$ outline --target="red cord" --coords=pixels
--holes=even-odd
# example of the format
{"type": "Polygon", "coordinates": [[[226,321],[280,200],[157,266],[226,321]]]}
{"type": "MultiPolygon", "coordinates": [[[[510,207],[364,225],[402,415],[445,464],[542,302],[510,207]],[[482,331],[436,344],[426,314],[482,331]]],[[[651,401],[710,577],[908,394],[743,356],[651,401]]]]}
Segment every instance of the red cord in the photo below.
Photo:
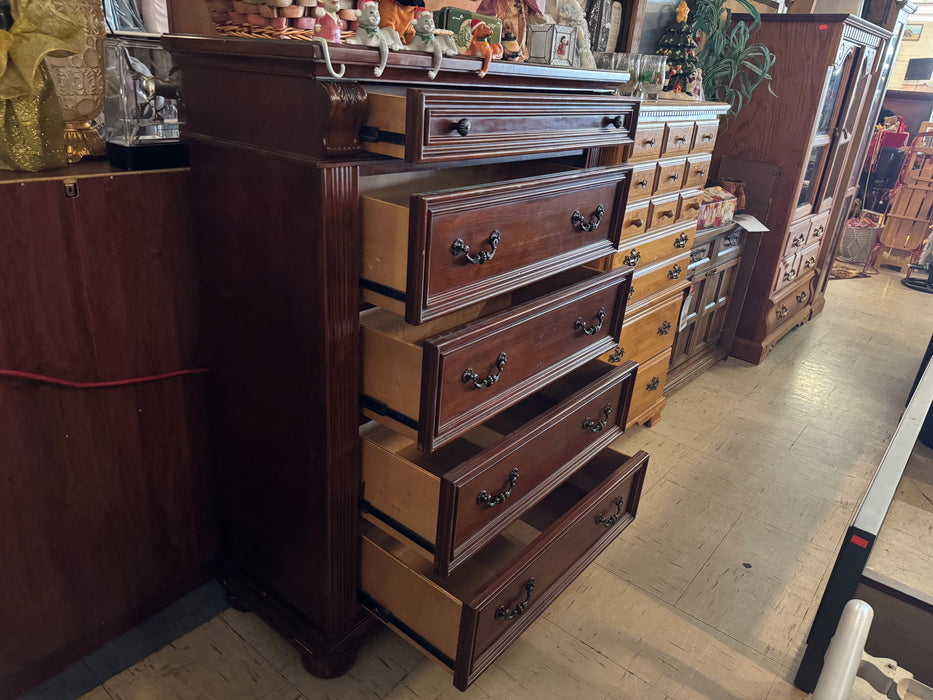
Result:
{"type": "Polygon", "coordinates": [[[37,374],[15,370],[0,369],[0,376],[6,376],[20,378],[38,382],[80,389],[106,388],[151,382],[186,375],[206,373],[209,368],[197,368],[176,371],[162,374],[118,380],[98,382],[75,382],[63,379],[37,374]]]}

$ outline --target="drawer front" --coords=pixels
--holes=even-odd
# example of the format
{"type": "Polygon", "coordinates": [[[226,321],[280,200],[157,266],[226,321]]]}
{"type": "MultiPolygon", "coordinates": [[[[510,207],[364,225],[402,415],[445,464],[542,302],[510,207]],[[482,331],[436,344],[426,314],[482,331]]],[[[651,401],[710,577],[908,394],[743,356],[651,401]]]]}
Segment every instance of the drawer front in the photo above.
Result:
{"type": "Polygon", "coordinates": [[[648,215],[647,229],[659,229],[674,224],[677,219],[679,196],[677,193],[668,195],[652,197],[648,215]]]}
{"type": "Polygon", "coordinates": [[[630,201],[646,198],[653,194],[657,175],[657,168],[656,163],[652,162],[647,164],[637,164],[633,166],[629,196],[630,201]]]}
{"type": "Polygon", "coordinates": [[[615,346],[622,325],[630,281],[630,270],[619,269],[591,277],[554,293],[467,324],[425,341],[420,407],[419,442],[424,450],[429,452],[572,370],[615,346]]]}
{"type": "Polygon", "coordinates": [[[822,241],[826,234],[826,229],[830,212],[826,212],[813,218],[807,234],[806,245],[810,245],[817,242],[822,241]]]}
{"type": "Polygon", "coordinates": [[[677,217],[677,221],[686,223],[698,220],[699,212],[702,200],[702,193],[698,191],[686,191],[679,194],[679,204],[677,217]]]}
{"type": "Polygon", "coordinates": [[[496,185],[411,196],[406,319],[409,323],[420,323],[614,252],[619,243],[630,168],[622,167],[578,171],[510,181],[496,185]]]}
{"type": "Polygon", "coordinates": [[[653,357],[666,348],[671,346],[676,330],[683,298],[683,294],[676,294],[666,301],[649,307],[626,322],[622,330],[619,346],[622,350],[621,355],[615,348],[600,358],[613,364],[614,356],[642,363],[653,357]]]}
{"type": "Polygon", "coordinates": [[[366,603],[377,616],[403,633],[454,671],[454,685],[462,691],[517,638],[610,542],[635,519],[649,456],[641,451],[630,457],[609,449],[603,450],[581,469],[581,475],[597,481],[591,489],[567,483],[570,507],[554,512],[558,500],[549,503],[547,499],[528,522],[539,534],[497,570],[491,570],[485,584],[475,589],[465,576],[445,579],[432,575],[395,540],[363,522],[361,529],[361,585],[366,603]]]}
{"type": "Polygon", "coordinates": [[[736,257],[742,252],[743,230],[737,227],[736,229],[718,238],[714,254],[716,266],[736,257]]]}
{"type": "Polygon", "coordinates": [[[685,159],[679,159],[659,161],[658,166],[657,183],[655,189],[655,193],[663,193],[677,191],[684,187],[685,159]]]}
{"type": "Polygon", "coordinates": [[[792,254],[782,259],[778,267],[777,278],[774,289],[778,291],[785,288],[797,279],[799,271],[799,259],[796,255],[792,254]]]}
{"type": "Polygon", "coordinates": [[[700,151],[710,151],[714,150],[719,124],[718,120],[710,120],[697,122],[695,127],[692,150],[695,152],[700,151]]]}
{"type": "Polygon", "coordinates": [[[685,175],[684,187],[689,188],[703,188],[708,180],[711,160],[711,155],[699,155],[697,156],[690,156],[687,160],[686,177],[685,175]]]}
{"type": "Polygon", "coordinates": [[[649,212],[649,204],[646,202],[639,202],[629,205],[625,213],[620,240],[620,248],[625,248],[627,241],[644,234],[647,224],[649,212]]]}
{"type": "Polygon", "coordinates": [[[799,253],[799,260],[798,277],[801,278],[807,273],[816,269],[819,257],[820,239],[817,239],[815,242],[809,245],[799,253]]]}
{"type": "Polygon", "coordinates": [[[652,266],[660,261],[691,249],[696,230],[694,225],[671,228],[657,232],[650,231],[641,239],[635,240],[625,246],[620,252],[613,256],[613,267],[630,267],[636,269],[641,269],[652,266]]]}
{"type": "Polygon", "coordinates": [[[650,268],[637,271],[633,277],[629,300],[629,305],[635,304],[650,297],[668,290],[683,280],[687,278],[690,258],[690,254],[686,253],[680,257],[664,261],[650,268]]]}
{"type": "Polygon", "coordinates": [[[811,301],[812,276],[808,276],[795,285],[791,285],[789,292],[784,293],[774,302],[767,318],[766,329],[770,333],[791,320],[795,315],[805,309],[811,301]]]}
{"type": "Polygon", "coordinates": [[[462,91],[408,89],[406,109],[405,159],[414,164],[551,152],[580,148],[622,146],[632,143],[635,109],[635,102],[612,96],[536,94],[462,91]]]}
{"type": "Polygon", "coordinates": [[[667,348],[640,366],[633,392],[630,414],[630,424],[641,416],[663,397],[663,392],[670,360],[671,350],[667,348]]]}
{"type": "Polygon", "coordinates": [[[789,256],[794,254],[803,249],[806,244],[811,222],[810,218],[793,224],[789,227],[787,241],[785,246],[784,255],[789,256]]]}
{"type": "Polygon", "coordinates": [[[650,159],[655,159],[661,155],[664,138],[664,134],[665,128],[664,124],[647,124],[638,126],[634,139],[634,142],[629,160],[634,161],[650,159]]]}
{"type": "Polygon", "coordinates": [[[687,154],[691,149],[694,133],[694,122],[687,123],[667,123],[665,130],[665,134],[663,155],[687,154]]]}

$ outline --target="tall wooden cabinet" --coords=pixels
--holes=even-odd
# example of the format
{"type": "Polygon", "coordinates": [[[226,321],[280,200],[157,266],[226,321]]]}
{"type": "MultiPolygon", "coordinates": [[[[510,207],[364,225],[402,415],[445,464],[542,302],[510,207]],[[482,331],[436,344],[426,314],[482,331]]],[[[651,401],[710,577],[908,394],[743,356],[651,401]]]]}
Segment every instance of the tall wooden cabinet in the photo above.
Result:
{"type": "Polygon", "coordinates": [[[429,54],[394,52],[381,79],[372,77],[379,53],[365,47],[331,46],[330,61],[346,68],[343,81],[332,80],[319,46],[296,42],[244,41],[167,37],[165,41],[184,73],[195,202],[208,320],[225,542],[227,590],[298,646],[310,671],[328,677],[345,671],[370,620],[380,619],[451,670],[457,688],[466,688],[635,517],[648,454],[623,455],[607,447],[625,431],[637,368],[632,361],[610,366],[596,359],[616,346],[627,314],[632,268],[601,272],[583,266],[618,251],[633,169],[626,164],[595,168],[600,149],[631,145],[639,103],[616,96],[614,73],[496,62],[480,80],[477,59],[450,57],[434,81],[428,80],[429,54]]]}
{"type": "Polygon", "coordinates": [[[830,265],[837,219],[847,213],[833,206],[849,180],[854,161],[865,134],[864,124],[870,98],[879,75],[882,53],[891,34],[868,22],[849,15],[765,15],[753,39],[765,44],[778,56],[771,83],[776,98],[762,88],[720,135],[713,166],[719,176],[731,176],[746,180],[750,212],[765,221],[772,233],[762,239],[731,354],[758,364],[790,329],[807,321],[822,308],[822,288],[818,283],[821,271],[830,265]]]}

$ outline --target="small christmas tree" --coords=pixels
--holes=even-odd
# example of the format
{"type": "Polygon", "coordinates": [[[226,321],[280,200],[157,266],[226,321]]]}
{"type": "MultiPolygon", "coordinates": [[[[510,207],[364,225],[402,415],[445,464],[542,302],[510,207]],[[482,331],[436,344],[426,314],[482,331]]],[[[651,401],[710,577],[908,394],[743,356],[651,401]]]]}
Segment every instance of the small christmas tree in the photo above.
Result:
{"type": "Polygon", "coordinates": [[[658,54],[667,56],[667,77],[664,90],[693,96],[693,89],[698,77],[699,63],[695,54],[697,46],[694,36],[695,32],[687,20],[689,10],[686,0],[682,0],[676,11],[676,23],[670,25],[660,40],[658,54]]]}

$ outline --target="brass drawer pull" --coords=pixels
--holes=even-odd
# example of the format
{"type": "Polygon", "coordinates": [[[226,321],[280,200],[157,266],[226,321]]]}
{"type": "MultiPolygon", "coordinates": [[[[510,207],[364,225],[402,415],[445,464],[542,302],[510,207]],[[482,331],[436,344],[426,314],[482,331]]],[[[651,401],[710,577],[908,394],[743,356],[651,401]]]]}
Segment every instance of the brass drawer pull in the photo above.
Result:
{"type": "Polygon", "coordinates": [[[623,261],[626,266],[635,267],[639,261],[641,257],[641,253],[637,249],[633,248],[630,253],[626,255],[623,261]]]}
{"type": "Polygon", "coordinates": [[[672,173],[668,178],[669,181],[675,182],[679,180],[679,173],[672,173]]]}
{"type": "Polygon", "coordinates": [[[729,247],[733,247],[737,245],[740,237],[740,233],[731,233],[724,237],[723,242],[725,246],[729,247]]]}
{"type": "Polygon", "coordinates": [[[702,136],[702,141],[712,141],[713,137],[713,134],[706,134],[702,136]]]}
{"type": "Polygon", "coordinates": [[[609,120],[609,123],[617,129],[620,129],[623,125],[623,117],[619,115],[609,120]]]}
{"type": "Polygon", "coordinates": [[[476,388],[483,388],[490,387],[498,381],[507,361],[507,356],[505,352],[499,354],[495,363],[497,370],[496,375],[488,375],[484,378],[480,379],[478,374],[471,368],[466,369],[462,375],[462,380],[464,384],[473,383],[476,388]]]}
{"type": "Polygon", "coordinates": [[[573,226],[579,230],[586,232],[595,231],[598,227],[605,210],[601,204],[596,208],[590,221],[586,222],[580,211],[574,211],[571,217],[573,226]]]}
{"type": "Polygon", "coordinates": [[[808,296],[807,291],[803,291],[796,295],[796,301],[800,304],[804,303],[807,300],[808,296]]]}
{"type": "Polygon", "coordinates": [[[648,179],[644,179],[636,183],[638,187],[643,189],[647,187],[649,183],[648,179]]]}
{"type": "Polygon", "coordinates": [[[594,325],[588,327],[582,317],[578,317],[574,324],[574,329],[582,329],[586,335],[593,335],[600,330],[606,315],[606,311],[605,307],[601,307],[596,315],[597,323],[594,325]]]}
{"type": "Polygon", "coordinates": [[[591,432],[595,433],[603,431],[608,424],[608,420],[612,413],[612,404],[608,402],[601,412],[605,417],[602,421],[597,422],[588,417],[583,421],[582,428],[591,432]]]}
{"type": "Polygon", "coordinates": [[[485,505],[490,507],[494,507],[503,504],[508,498],[519,477],[519,469],[516,467],[511,470],[508,479],[508,486],[507,490],[500,492],[497,496],[493,497],[484,490],[479,493],[476,500],[477,505],[485,505]]]}
{"type": "Polygon", "coordinates": [[[471,123],[469,119],[463,118],[458,121],[455,125],[455,129],[460,136],[465,137],[470,133],[472,127],[471,123]]]}
{"type": "Polygon", "coordinates": [[[624,500],[622,497],[618,497],[612,502],[616,507],[616,512],[607,518],[604,514],[600,513],[595,518],[595,525],[601,525],[606,528],[610,528],[617,523],[621,517],[624,500]]]}
{"type": "Polygon", "coordinates": [[[801,234],[797,236],[792,240],[792,247],[800,247],[804,243],[806,238],[805,234],[801,234]]]}
{"type": "Polygon", "coordinates": [[[678,264],[674,264],[672,268],[668,271],[668,277],[673,280],[678,279],[682,272],[682,267],[678,264]]]}
{"type": "Polygon", "coordinates": [[[646,391],[655,391],[659,388],[660,382],[660,377],[654,376],[646,386],[646,391]]]}
{"type": "Polygon", "coordinates": [[[686,136],[680,135],[679,136],[675,136],[674,141],[676,143],[685,143],[687,140],[686,136]]]}
{"type": "Polygon", "coordinates": [[[645,223],[642,218],[637,218],[630,221],[628,227],[632,227],[639,228],[643,227],[645,223]]]}
{"type": "Polygon", "coordinates": [[[783,277],[784,281],[791,281],[796,278],[797,274],[797,269],[792,269],[784,273],[783,277]]]}
{"type": "Polygon", "coordinates": [[[706,174],[706,170],[705,168],[701,168],[695,171],[695,175],[701,177],[705,175],[706,174]]]}
{"type": "Polygon", "coordinates": [[[624,349],[620,344],[608,355],[608,362],[615,364],[620,363],[624,355],[624,349]]]}
{"type": "Polygon", "coordinates": [[[674,242],[674,247],[680,249],[685,248],[689,241],[689,237],[685,232],[681,232],[674,242]]]}
{"type": "Polygon", "coordinates": [[[532,593],[535,587],[535,578],[530,578],[526,583],[524,588],[526,592],[526,596],[524,600],[519,603],[511,610],[504,606],[499,607],[494,614],[494,619],[501,619],[510,620],[514,618],[519,617],[523,614],[529,604],[532,593]]]}
{"type": "Polygon", "coordinates": [[[658,329],[657,332],[658,335],[666,335],[670,333],[671,327],[671,323],[666,319],[658,329]]]}
{"type": "Polygon", "coordinates": [[[805,261],[805,266],[807,269],[811,269],[815,267],[816,261],[816,257],[812,256],[805,261]]]}
{"type": "Polygon", "coordinates": [[[782,318],[786,317],[789,312],[786,306],[782,305],[781,309],[776,311],[776,314],[778,318],[782,318]]]}
{"type": "Polygon", "coordinates": [[[695,263],[707,257],[708,252],[706,247],[702,248],[691,250],[690,257],[690,262],[695,263]]]}
{"type": "Polygon", "coordinates": [[[821,225],[815,229],[813,233],[813,238],[820,238],[823,234],[825,230],[825,225],[821,225]]]}
{"type": "Polygon", "coordinates": [[[655,146],[657,142],[656,138],[652,137],[652,138],[648,139],[643,142],[643,145],[650,147],[651,147],[655,146]]]}
{"type": "Polygon", "coordinates": [[[491,249],[489,252],[481,251],[475,255],[470,255],[470,248],[463,240],[459,238],[455,240],[451,247],[452,254],[456,257],[463,253],[466,257],[466,260],[472,264],[483,264],[488,261],[492,260],[497,251],[501,236],[499,230],[494,230],[491,234],[488,240],[491,249]]]}

